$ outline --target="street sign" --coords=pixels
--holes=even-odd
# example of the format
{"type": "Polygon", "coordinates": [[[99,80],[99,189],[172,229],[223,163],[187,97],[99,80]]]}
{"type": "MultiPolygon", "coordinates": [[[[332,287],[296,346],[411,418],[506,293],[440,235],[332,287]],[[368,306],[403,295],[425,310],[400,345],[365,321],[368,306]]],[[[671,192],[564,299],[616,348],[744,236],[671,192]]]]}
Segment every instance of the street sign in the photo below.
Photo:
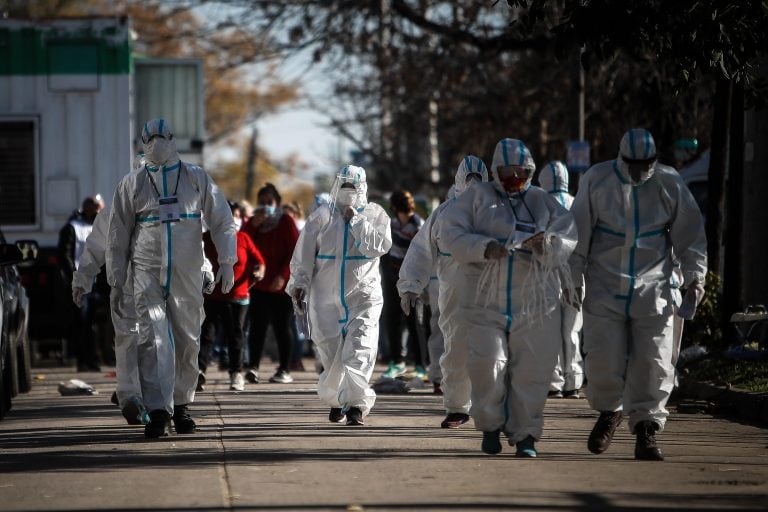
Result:
{"type": "Polygon", "coordinates": [[[569,141],[567,144],[567,168],[572,172],[585,172],[590,166],[590,146],[588,141],[569,141]]]}

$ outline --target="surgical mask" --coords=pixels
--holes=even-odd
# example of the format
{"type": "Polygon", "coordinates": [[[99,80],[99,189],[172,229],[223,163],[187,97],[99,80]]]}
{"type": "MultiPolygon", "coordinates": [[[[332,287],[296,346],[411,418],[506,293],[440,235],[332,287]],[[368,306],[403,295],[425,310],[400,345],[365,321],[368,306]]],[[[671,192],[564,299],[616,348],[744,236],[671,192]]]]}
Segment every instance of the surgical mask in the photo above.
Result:
{"type": "Polygon", "coordinates": [[[176,155],[176,149],[174,141],[165,139],[161,137],[155,137],[146,144],[145,149],[145,155],[148,163],[153,166],[161,166],[166,164],[176,155]]]}
{"type": "Polygon", "coordinates": [[[345,207],[350,206],[354,204],[357,193],[358,192],[354,189],[345,188],[338,191],[337,198],[337,203],[341,206],[345,207]]]}
{"type": "Polygon", "coordinates": [[[236,229],[237,230],[239,231],[241,229],[242,223],[242,219],[240,218],[233,218],[236,229]]]}
{"type": "Polygon", "coordinates": [[[277,207],[273,205],[266,205],[264,206],[263,207],[265,212],[267,216],[271,217],[275,215],[277,211],[277,207]]]}

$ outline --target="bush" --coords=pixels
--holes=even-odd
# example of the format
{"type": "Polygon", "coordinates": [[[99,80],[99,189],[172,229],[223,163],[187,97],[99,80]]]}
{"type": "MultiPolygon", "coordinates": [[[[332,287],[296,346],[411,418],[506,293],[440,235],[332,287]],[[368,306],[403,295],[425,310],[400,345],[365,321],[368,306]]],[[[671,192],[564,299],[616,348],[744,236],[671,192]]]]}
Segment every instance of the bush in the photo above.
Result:
{"type": "Polygon", "coordinates": [[[685,322],[682,339],[682,348],[694,345],[701,345],[708,348],[710,352],[724,350],[728,345],[723,339],[723,334],[721,326],[721,314],[722,281],[719,275],[713,272],[707,272],[705,284],[705,296],[697,309],[694,319],[685,322]]]}

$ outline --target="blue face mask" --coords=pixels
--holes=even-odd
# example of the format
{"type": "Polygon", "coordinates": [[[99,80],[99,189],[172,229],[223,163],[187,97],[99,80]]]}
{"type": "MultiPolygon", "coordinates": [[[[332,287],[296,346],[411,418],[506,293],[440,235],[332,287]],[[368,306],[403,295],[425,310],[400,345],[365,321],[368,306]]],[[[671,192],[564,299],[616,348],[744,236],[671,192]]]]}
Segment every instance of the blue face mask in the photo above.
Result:
{"type": "Polygon", "coordinates": [[[265,211],[268,217],[269,215],[270,217],[275,215],[277,210],[276,206],[264,206],[265,211]]]}

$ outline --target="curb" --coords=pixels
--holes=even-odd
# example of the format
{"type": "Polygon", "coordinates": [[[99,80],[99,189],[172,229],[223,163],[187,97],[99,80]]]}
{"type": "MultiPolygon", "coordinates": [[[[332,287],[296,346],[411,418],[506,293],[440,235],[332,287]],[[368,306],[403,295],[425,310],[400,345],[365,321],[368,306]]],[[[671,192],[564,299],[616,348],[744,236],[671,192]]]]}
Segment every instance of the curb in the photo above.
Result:
{"type": "Polygon", "coordinates": [[[680,403],[677,408],[691,409],[684,404],[686,399],[701,400],[707,402],[698,408],[708,413],[733,417],[750,422],[758,426],[768,428],[768,393],[754,393],[723,386],[718,386],[705,382],[686,381],[681,379],[678,390],[680,403]]]}

